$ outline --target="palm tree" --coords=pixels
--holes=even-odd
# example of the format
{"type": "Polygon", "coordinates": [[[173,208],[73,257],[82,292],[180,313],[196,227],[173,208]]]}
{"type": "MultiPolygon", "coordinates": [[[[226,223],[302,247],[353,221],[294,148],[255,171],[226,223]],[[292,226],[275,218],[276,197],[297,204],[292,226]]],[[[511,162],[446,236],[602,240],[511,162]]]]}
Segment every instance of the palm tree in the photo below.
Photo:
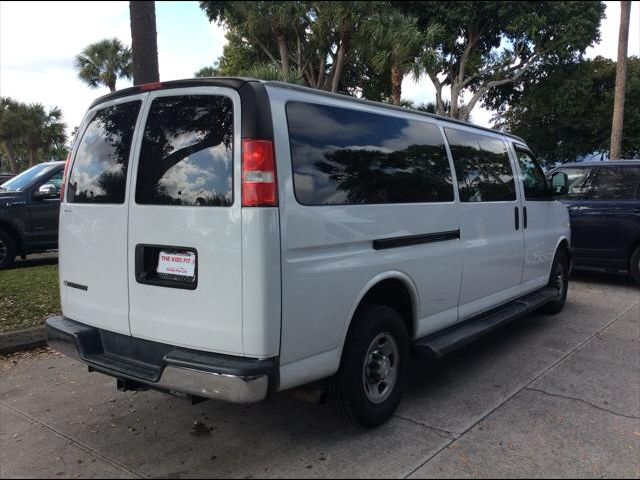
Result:
{"type": "Polygon", "coordinates": [[[130,23],[132,42],[133,64],[133,80],[135,85],[146,83],[159,82],[159,76],[156,22],[155,1],[143,1],[137,0],[129,2],[130,10],[130,23]]]}
{"type": "Polygon", "coordinates": [[[95,88],[101,85],[107,86],[113,93],[116,89],[116,80],[120,78],[131,79],[132,60],[131,50],[127,47],[118,39],[113,38],[111,39],[106,39],[88,46],[76,57],[75,62],[79,77],[83,82],[87,83],[90,87],[95,88]]]}
{"type": "Polygon", "coordinates": [[[23,145],[22,136],[25,130],[24,118],[22,114],[21,104],[10,98],[3,96],[0,100],[0,146],[9,164],[11,172],[15,174],[19,172],[18,161],[18,152],[23,145]]]}
{"type": "Polygon", "coordinates": [[[610,150],[610,160],[621,159],[622,149],[623,123],[624,117],[625,89],[626,81],[627,59],[628,40],[630,17],[631,1],[620,1],[621,7],[621,12],[619,32],[618,54],[617,58],[616,77],[614,104],[610,150]]]}
{"type": "Polygon", "coordinates": [[[434,51],[429,46],[440,30],[439,26],[430,26],[424,34],[418,29],[416,18],[394,11],[387,11],[369,18],[363,30],[365,37],[360,41],[368,43],[371,54],[372,67],[379,73],[391,72],[391,97],[393,105],[401,105],[401,86],[403,78],[410,72],[419,75],[419,65],[426,62],[425,57],[433,57],[434,51]]]}
{"type": "Polygon", "coordinates": [[[60,121],[62,116],[60,108],[54,107],[47,112],[42,104],[36,103],[25,106],[24,111],[24,127],[23,138],[28,160],[28,166],[31,167],[38,163],[38,156],[42,159],[47,159],[63,150],[67,139],[65,131],[66,125],[60,121]]]}

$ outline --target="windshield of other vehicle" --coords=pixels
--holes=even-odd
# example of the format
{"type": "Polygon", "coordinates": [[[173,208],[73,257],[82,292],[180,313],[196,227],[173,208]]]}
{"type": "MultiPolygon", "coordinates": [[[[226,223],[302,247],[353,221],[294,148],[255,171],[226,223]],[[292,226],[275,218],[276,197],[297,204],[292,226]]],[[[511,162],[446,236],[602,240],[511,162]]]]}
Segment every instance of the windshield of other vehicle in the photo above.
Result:
{"type": "Polygon", "coordinates": [[[4,183],[0,187],[0,191],[7,191],[18,192],[23,191],[31,186],[43,176],[47,174],[51,168],[51,164],[43,163],[30,168],[22,173],[4,183]]]}

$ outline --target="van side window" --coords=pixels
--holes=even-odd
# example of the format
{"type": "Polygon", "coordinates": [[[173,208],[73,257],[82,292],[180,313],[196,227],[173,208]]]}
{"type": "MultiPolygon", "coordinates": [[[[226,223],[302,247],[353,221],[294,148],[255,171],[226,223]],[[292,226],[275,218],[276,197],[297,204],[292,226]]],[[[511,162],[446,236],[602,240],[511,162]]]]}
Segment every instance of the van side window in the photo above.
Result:
{"type": "Polygon", "coordinates": [[[233,202],[233,103],[229,97],[211,95],[164,96],[153,100],[145,127],[139,161],[136,190],[136,200],[138,204],[196,206],[230,206],[233,202]]]}
{"type": "Polygon", "coordinates": [[[128,163],[131,144],[137,118],[141,104],[140,100],[111,106],[97,111],[89,123],[82,136],[69,178],[67,200],[71,203],[95,203],[124,204],[128,163]]]}
{"type": "Polygon", "coordinates": [[[450,202],[454,199],[452,177],[442,136],[437,126],[424,122],[351,109],[299,102],[289,102],[286,107],[291,148],[295,196],[302,205],[390,204],[397,203],[450,202]]]}
{"type": "Polygon", "coordinates": [[[445,128],[445,132],[450,146],[456,170],[461,202],[482,202],[511,201],[516,200],[515,182],[511,165],[506,146],[502,140],[461,130],[445,128]]]}
{"type": "Polygon", "coordinates": [[[546,178],[541,167],[528,151],[516,145],[514,145],[516,155],[522,176],[525,196],[525,200],[551,200],[552,198],[549,194],[546,178]]]}
{"type": "Polygon", "coordinates": [[[610,167],[596,167],[594,173],[591,188],[588,195],[588,199],[593,200],[635,200],[640,179],[640,168],[610,167]]]}

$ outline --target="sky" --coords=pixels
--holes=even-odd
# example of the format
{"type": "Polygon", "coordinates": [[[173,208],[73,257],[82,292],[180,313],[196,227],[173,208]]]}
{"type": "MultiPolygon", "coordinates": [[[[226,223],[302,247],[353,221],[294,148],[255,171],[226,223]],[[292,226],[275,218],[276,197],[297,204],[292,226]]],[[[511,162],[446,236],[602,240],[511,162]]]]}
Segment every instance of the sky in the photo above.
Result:
{"type": "MultiPolygon", "coordinates": [[[[0,1],[0,94],[26,103],[39,102],[48,107],[58,106],[62,109],[69,133],[79,124],[87,108],[95,98],[109,93],[106,87],[92,89],[78,79],[73,59],[85,46],[105,38],[117,37],[130,46],[129,1],[111,2],[10,2],[0,1]]],[[[210,23],[196,1],[156,1],[156,9],[160,78],[164,81],[192,77],[197,70],[212,63],[221,55],[225,41],[223,28],[210,23]]],[[[606,2],[606,18],[601,25],[601,42],[587,50],[586,55],[589,59],[599,55],[612,59],[616,59],[620,10],[619,1],[606,2]]],[[[435,99],[435,87],[424,77],[418,83],[407,77],[403,83],[403,98],[419,103],[435,99]]],[[[640,2],[632,2],[632,7],[628,55],[640,56],[640,2]]],[[[478,107],[471,114],[472,122],[486,126],[490,126],[491,112],[478,107]]],[[[120,80],[117,85],[118,89],[130,86],[131,82],[120,80]]]]}

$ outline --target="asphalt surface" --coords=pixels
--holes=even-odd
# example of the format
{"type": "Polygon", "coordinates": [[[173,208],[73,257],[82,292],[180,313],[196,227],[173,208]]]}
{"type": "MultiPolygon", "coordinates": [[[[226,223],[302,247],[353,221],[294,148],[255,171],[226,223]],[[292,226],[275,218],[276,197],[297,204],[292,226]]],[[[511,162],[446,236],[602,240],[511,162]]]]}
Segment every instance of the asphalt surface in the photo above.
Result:
{"type": "Polygon", "coordinates": [[[393,420],[373,431],[361,430],[342,421],[326,406],[312,405],[284,394],[250,407],[211,402],[196,405],[155,392],[117,392],[114,379],[87,372],[83,365],[47,350],[0,359],[0,477],[107,477],[111,478],[252,477],[402,477],[406,478],[459,477],[531,478],[550,477],[640,477],[640,289],[625,278],[581,276],[572,279],[566,309],[558,316],[533,315],[512,324],[440,362],[414,358],[409,389],[393,420]]]}

